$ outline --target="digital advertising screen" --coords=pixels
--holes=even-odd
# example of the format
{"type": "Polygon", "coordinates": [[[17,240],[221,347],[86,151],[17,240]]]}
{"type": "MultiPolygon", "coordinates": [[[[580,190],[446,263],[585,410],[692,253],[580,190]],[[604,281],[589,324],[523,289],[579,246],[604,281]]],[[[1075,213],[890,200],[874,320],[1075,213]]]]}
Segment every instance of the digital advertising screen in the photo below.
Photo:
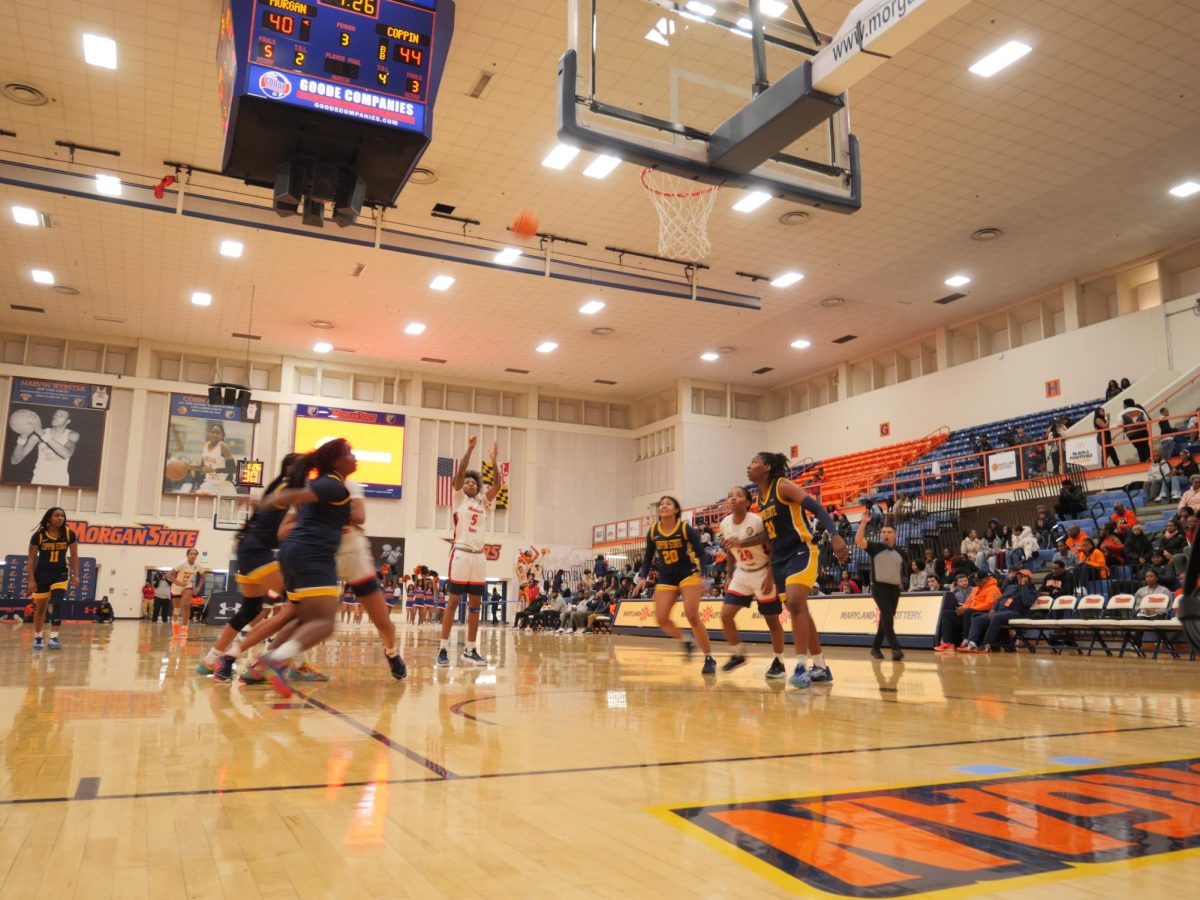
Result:
{"type": "Polygon", "coordinates": [[[306,405],[296,408],[294,450],[305,454],[332,439],[344,438],[351,443],[359,466],[352,479],[363,484],[366,497],[398,499],[402,494],[405,417],[401,414],[306,405]]]}

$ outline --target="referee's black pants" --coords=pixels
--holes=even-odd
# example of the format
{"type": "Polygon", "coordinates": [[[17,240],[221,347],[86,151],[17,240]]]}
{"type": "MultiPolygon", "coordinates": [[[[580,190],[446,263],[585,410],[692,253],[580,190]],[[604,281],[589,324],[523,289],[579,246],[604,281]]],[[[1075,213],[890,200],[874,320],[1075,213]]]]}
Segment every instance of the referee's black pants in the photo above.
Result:
{"type": "Polygon", "coordinates": [[[161,620],[165,623],[170,621],[173,608],[170,597],[162,598],[156,596],[154,600],[153,614],[151,618],[151,622],[158,622],[161,614],[161,620]]]}
{"type": "Polygon", "coordinates": [[[894,618],[897,611],[901,592],[900,586],[872,582],[872,595],[880,613],[879,621],[872,648],[877,651],[881,649],[882,643],[886,639],[890,648],[894,651],[900,651],[900,645],[894,629],[894,618]]]}

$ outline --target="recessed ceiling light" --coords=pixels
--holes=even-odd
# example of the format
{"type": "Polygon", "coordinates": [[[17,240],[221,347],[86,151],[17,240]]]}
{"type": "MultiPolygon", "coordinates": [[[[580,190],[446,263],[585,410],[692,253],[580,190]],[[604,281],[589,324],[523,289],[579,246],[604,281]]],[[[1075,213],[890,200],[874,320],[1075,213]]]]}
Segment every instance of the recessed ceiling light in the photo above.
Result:
{"type": "Polygon", "coordinates": [[[602,301],[594,299],[588,301],[579,308],[579,312],[586,315],[593,315],[605,308],[606,304],[602,301]]]}
{"type": "Polygon", "coordinates": [[[612,155],[601,154],[596,157],[585,169],[583,173],[585,176],[597,179],[603,179],[613,172],[621,162],[620,158],[612,155]]]}
{"type": "Polygon", "coordinates": [[[96,191],[101,194],[109,196],[120,196],[122,192],[122,182],[118,177],[104,174],[98,174],[95,176],[96,186],[96,191]]]}
{"type": "Polygon", "coordinates": [[[719,360],[720,356],[717,352],[708,351],[701,354],[700,358],[705,361],[715,361],[719,360]]]}
{"type": "Polygon", "coordinates": [[[770,281],[771,285],[778,288],[786,288],[803,280],[804,276],[802,273],[794,272],[787,272],[770,281]]]}
{"type": "Polygon", "coordinates": [[[223,240],[220,245],[220,255],[233,258],[240,258],[243,253],[244,247],[242,242],[234,240],[223,240]]]}
{"type": "Polygon", "coordinates": [[[741,212],[748,213],[757,209],[767,202],[771,198],[770,194],[759,191],[753,191],[745,195],[745,196],[733,205],[733,210],[741,212]]]}
{"type": "Polygon", "coordinates": [[[426,329],[425,324],[418,322],[411,322],[405,327],[404,331],[406,334],[415,336],[423,333],[426,329]]]}
{"type": "Polygon", "coordinates": [[[1007,43],[970,66],[969,71],[982,77],[990,77],[1007,67],[1031,52],[1032,47],[1016,40],[1007,43]]]}
{"type": "Polygon", "coordinates": [[[510,265],[516,261],[522,254],[522,250],[518,248],[508,247],[497,253],[494,258],[497,263],[503,265],[510,265]]]}
{"type": "Polygon", "coordinates": [[[557,349],[559,345],[553,341],[548,340],[541,343],[535,348],[536,352],[547,354],[552,352],[557,349]]]}
{"type": "Polygon", "coordinates": [[[1200,183],[1191,181],[1187,181],[1171,188],[1169,192],[1176,197],[1184,198],[1200,192],[1200,183]]]}
{"type": "Polygon", "coordinates": [[[324,320],[313,320],[309,323],[311,327],[324,330],[327,330],[335,328],[334,323],[324,320]]]}
{"type": "Polygon", "coordinates": [[[758,5],[761,12],[766,15],[772,17],[778,17],[784,13],[788,7],[786,3],[781,0],[760,0],[758,5]]]}
{"type": "Polygon", "coordinates": [[[191,298],[192,305],[203,306],[210,306],[212,302],[212,294],[205,292],[197,291],[192,293],[191,298]]]}
{"type": "Polygon", "coordinates": [[[702,16],[710,16],[714,15],[716,11],[714,7],[699,0],[688,0],[685,7],[692,12],[702,16]]]}
{"type": "Polygon", "coordinates": [[[83,44],[85,60],[90,65],[111,69],[117,69],[117,45],[113,39],[93,34],[83,34],[83,44]]]}
{"type": "Polygon", "coordinates": [[[802,350],[811,347],[811,342],[805,339],[798,339],[791,342],[790,346],[795,349],[802,350]]]}
{"type": "Polygon", "coordinates": [[[455,278],[447,275],[437,275],[431,282],[429,286],[432,290],[439,291],[447,291],[455,282],[455,278]]]}
{"type": "Polygon", "coordinates": [[[579,148],[559,143],[556,145],[542,161],[542,166],[559,170],[565,169],[579,153],[579,148]]]}
{"type": "Polygon", "coordinates": [[[314,343],[312,350],[317,353],[329,353],[333,348],[332,344],[324,341],[321,341],[314,343]]]}
{"type": "Polygon", "coordinates": [[[13,219],[17,224],[27,226],[37,226],[41,224],[41,218],[39,213],[32,208],[20,206],[12,206],[12,211],[13,219]]]}
{"type": "Polygon", "coordinates": [[[955,287],[961,287],[971,282],[970,278],[964,275],[955,275],[946,279],[944,283],[948,286],[955,287]]]}
{"type": "Polygon", "coordinates": [[[34,269],[30,271],[33,282],[44,285],[53,285],[55,280],[53,273],[47,270],[39,269],[34,269]]]}

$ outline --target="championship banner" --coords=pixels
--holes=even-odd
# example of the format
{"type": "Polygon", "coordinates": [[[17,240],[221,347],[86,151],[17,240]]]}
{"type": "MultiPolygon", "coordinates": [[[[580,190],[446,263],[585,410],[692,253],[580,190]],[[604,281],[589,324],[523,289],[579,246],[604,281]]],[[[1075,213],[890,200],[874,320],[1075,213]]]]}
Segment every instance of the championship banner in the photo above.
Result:
{"type": "Polygon", "coordinates": [[[3,463],[0,478],[5,483],[71,487],[96,488],[99,484],[102,447],[107,409],[110,399],[108,386],[14,377],[11,392],[10,413],[3,451],[3,463]]]}
{"type": "Polygon", "coordinates": [[[352,478],[363,485],[365,496],[373,498],[400,499],[402,491],[405,415],[394,413],[303,405],[296,408],[294,449],[298,452],[307,453],[333,439],[344,438],[351,443],[359,467],[352,478]]]}
{"type": "Polygon", "coordinates": [[[246,420],[245,410],[235,406],[211,404],[205,395],[171,394],[162,490],[166,494],[204,494],[214,496],[230,496],[249,493],[250,488],[237,485],[237,460],[252,457],[253,423],[246,420]]]}
{"type": "Polygon", "coordinates": [[[1095,435],[1068,437],[1064,442],[1065,457],[1068,464],[1086,467],[1091,467],[1100,464],[1100,449],[1095,435]]]}

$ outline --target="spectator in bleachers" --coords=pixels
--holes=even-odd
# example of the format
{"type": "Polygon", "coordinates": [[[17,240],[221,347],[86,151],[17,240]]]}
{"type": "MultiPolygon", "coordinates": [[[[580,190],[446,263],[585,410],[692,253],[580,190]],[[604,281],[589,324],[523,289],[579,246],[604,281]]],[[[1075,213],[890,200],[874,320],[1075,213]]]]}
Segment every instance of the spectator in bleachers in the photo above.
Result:
{"type": "Polygon", "coordinates": [[[919,591],[923,589],[926,582],[927,577],[925,568],[915,559],[910,561],[909,568],[907,589],[910,591],[919,591]]]}
{"type": "Polygon", "coordinates": [[[1164,455],[1171,456],[1176,452],[1175,434],[1181,432],[1182,428],[1177,428],[1170,420],[1170,410],[1164,406],[1158,410],[1159,420],[1158,424],[1160,436],[1159,445],[1164,455]]]}
{"type": "Polygon", "coordinates": [[[1080,554],[1080,563],[1075,572],[1076,583],[1085,586],[1096,580],[1107,580],[1110,574],[1108,565],[1103,552],[1097,548],[1091,538],[1083,538],[1080,554]]]}
{"type": "Polygon", "coordinates": [[[848,571],[843,571],[837,586],[837,591],[846,594],[861,594],[861,588],[851,577],[848,571]]]}
{"type": "Polygon", "coordinates": [[[1078,556],[1068,546],[1065,539],[1060,539],[1056,545],[1056,550],[1052,558],[1052,563],[1062,563],[1063,565],[1073,569],[1078,563],[1078,556]]]}
{"type": "Polygon", "coordinates": [[[1032,583],[1032,574],[1027,568],[1015,571],[1005,586],[999,599],[988,613],[974,617],[969,632],[968,651],[985,653],[1001,649],[1012,653],[1016,645],[1010,640],[1001,641],[1001,636],[1006,632],[1009,620],[1027,616],[1037,597],[1037,593],[1032,583]]]}
{"type": "Polygon", "coordinates": [[[1176,509],[1181,512],[1185,509],[1189,509],[1193,513],[1200,510],[1200,475],[1193,475],[1190,480],[1190,488],[1183,493],[1176,509]]]}
{"type": "Polygon", "coordinates": [[[1125,548],[1113,522],[1105,523],[1101,531],[1099,549],[1103,554],[1110,568],[1126,565],[1125,548]]]}
{"type": "Polygon", "coordinates": [[[963,574],[956,574],[953,582],[943,595],[938,622],[937,635],[939,642],[934,649],[938,651],[954,650],[963,640],[963,619],[960,610],[970,594],[970,588],[967,576],[963,574]]]}
{"type": "Polygon", "coordinates": [[[1123,402],[1123,409],[1121,415],[1122,430],[1125,438],[1132,442],[1137,453],[1139,461],[1145,463],[1150,460],[1150,417],[1144,408],[1131,398],[1126,398],[1123,402]]]}
{"type": "Polygon", "coordinates": [[[1168,558],[1178,553],[1182,553],[1187,544],[1178,514],[1173,520],[1168,521],[1161,536],[1162,548],[1168,558]]]}
{"type": "Polygon", "coordinates": [[[1110,379],[1106,388],[1105,395],[1105,399],[1106,401],[1110,400],[1116,396],[1122,391],[1116,379],[1110,379]]]}
{"type": "Polygon", "coordinates": [[[943,547],[940,556],[935,565],[935,570],[932,574],[936,575],[940,582],[947,582],[951,576],[953,571],[954,557],[953,550],[949,547],[943,547]]]}
{"type": "Polygon", "coordinates": [[[1045,447],[1045,452],[1048,463],[1049,473],[1057,475],[1060,471],[1062,452],[1062,440],[1066,427],[1066,419],[1052,418],[1048,426],[1046,436],[1048,440],[1045,447]]]}
{"type": "Polygon", "coordinates": [[[935,576],[931,575],[927,577],[927,582],[923,589],[924,591],[934,593],[938,592],[942,590],[942,582],[935,576]]]}
{"type": "Polygon", "coordinates": [[[998,554],[1003,550],[1003,540],[993,526],[989,525],[983,534],[981,549],[976,558],[975,563],[980,572],[993,572],[996,566],[998,554]]]}
{"type": "Polygon", "coordinates": [[[1088,540],[1088,536],[1078,525],[1072,525],[1067,530],[1067,534],[1065,541],[1067,548],[1079,559],[1083,558],[1082,550],[1084,541],[1088,540]]]}
{"type": "Polygon", "coordinates": [[[1069,479],[1063,479],[1058,502],[1054,506],[1055,513],[1060,520],[1072,519],[1085,512],[1087,507],[1086,496],[1082,488],[1069,479]]]}
{"type": "Polygon", "coordinates": [[[1019,533],[1013,536],[1010,542],[1010,548],[1006,556],[1006,566],[1010,569],[1021,567],[1030,561],[1036,559],[1039,549],[1038,541],[1030,526],[1024,526],[1019,533]]]}
{"type": "Polygon", "coordinates": [[[1145,533],[1144,527],[1140,524],[1133,527],[1124,544],[1125,564],[1138,568],[1144,566],[1149,560],[1153,551],[1152,545],[1145,533]]]}
{"type": "Polygon", "coordinates": [[[1076,585],[1072,574],[1062,560],[1057,559],[1052,563],[1051,571],[1047,574],[1042,583],[1041,589],[1043,593],[1054,598],[1074,593],[1076,585]]]}
{"type": "MultiPolygon", "coordinates": [[[[1097,441],[1100,448],[1101,465],[1105,467],[1110,460],[1114,466],[1120,465],[1120,461],[1112,442],[1109,416],[1102,406],[1096,408],[1093,418],[1093,429],[1096,433],[1097,441]]],[[[1060,517],[1065,517],[1060,513],[1060,517]]]]}
{"type": "Polygon", "coordinates": [[[1186,545],[1181,552],[1174,555],[1170,561],[1177,575],[1182,577],[1185,573],[1190,555],[1194,548],[1197,534],[1200,529],[1200,518],[1195,514],[1190,514],[1185,522],[1185,526],[1182,530],[1186,545]]]}
{"type": "Polygon", "coordinates": [[[1121,391],[1125,391],[1131,387],[1131,383],[1129,378],[1121,378],[1119,384],[1121,391]]]}
{"type": "Polygon", "coordinates": [[[1170,596],[1171,591],[1160,582],[1156,571],[1152,567],[1146,571],[1143,584],[1134,595],[1135,603],[1135,608],[1139,617],[1147,618],[1166,617],[1167,611],[1156,614],[1147,613],[1143,614],[1140,609],[1143,599],[1151,594],[1158,594],[1170,596]]]}
{"type": "Polygon", "coordinates": [[[1149,562],[1136,572],[1136,578],[1140,581],[1144,581],[1146,572],[1153,569],[1159,582],[1172,587],[1178,586],[1179,580],[1170,562],[1171,556],[1162,549],[1156,547],[1152,552],[1149,562]]]}
{"type": "Polygon", "coordinates": [[[1144,485],[1144,492],[1147,502],[1167,502],[1178,501],[1183,492],[1183,480],[1177,469],[1164,459],[1161,451],[1156,448],[1152,450],[1152,459],[1147,474],[1147,479],[1144,485]]]}
{"type": "MultiPolygon", "coordinates": [[[[985,573],[981,577],[962,605],[955,611],[962,619],[962,633],[965,637],[970,635],[974,619],[991,611],[1000,597],[1001,590],[995,577],[985,573]]],[[[959,646],[960,650],[966,651],[969,646],[968,641],[964,639],[959,646]]]]}
{"type": "Polygon", "coordinates": [[[972,452],[980,454],[990,452],[993,448],[991,443],[986,433],[981,431],[971,435],[970,439],[972,452]]]}
{"type": "Polygon", "coordinates": [[[1183,486],[1189,484],[1191,479],[1200,474],[1200,467],[1192,456],[1188,453],[1183,453],[1177,460],[1173,472],[1181,477],[1183,486]]]}
{"type": "Polygon", "coordinates": [[[937,563],[933,548],[926,547],[923,551],[922,566],[923,570],[930,574],[937,574],[937,563]]]}
{"type": "Polygon", "coordinates": [[[978,568],[971,559],[963,555],[959,555],[953,559],[950,569],[950,574],[947,578],[953,578],[959,574],[963,574],[969,577],[978,573],[978,568]]]}
{"type": "Polygon", "coordinates": [[[1135,512],[1131,509],[1127,509],[1121,501],[1114,504],[1114,511],[1110,519],[1110,523],[1114,525],[1116,533],[1123,541],[1127,536],[1130,529],[1139,522],[1135,512]]]}
{"type": "Polygon", "coordinates": [[[1036,514],[1032,528],[1041,547],[1050,548],[1053,544],[1052,537],[1053,531],[1058,522],[1057,518],[1043,505],[1039,504],[1036,509],[1036,514]]]}
{"type": "Polygon", "coordinates": [[[527,603],[526,607],[517,613],[514,619],[514,628],[518,630],[524,628],[532,630],[536,617],[541,613],[546,601],[540,593],[527,603]]]}
{"type": "Polygon", "coordinates": [[[982,548],[982,540],[979,536],[976,529],[973,528],[964,534],[960,547],[960,554],[970,559],[975,559],[978,555],[982,548]]]}

